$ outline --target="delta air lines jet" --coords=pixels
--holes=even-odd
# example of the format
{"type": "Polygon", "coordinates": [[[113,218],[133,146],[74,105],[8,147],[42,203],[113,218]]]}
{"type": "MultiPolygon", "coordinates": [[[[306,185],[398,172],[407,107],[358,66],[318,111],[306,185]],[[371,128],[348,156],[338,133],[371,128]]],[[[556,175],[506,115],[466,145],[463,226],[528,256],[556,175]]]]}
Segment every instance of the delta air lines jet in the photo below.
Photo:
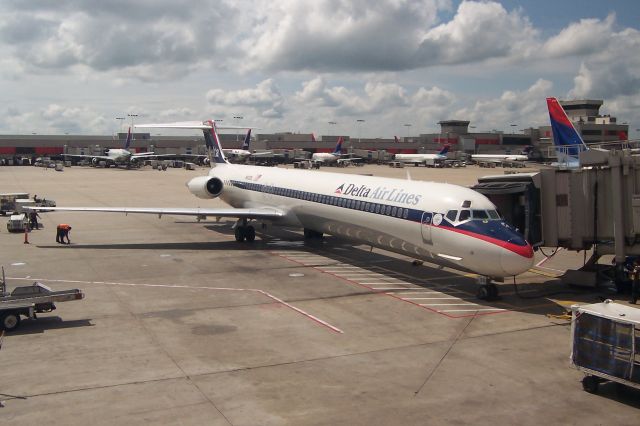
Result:
{"type": "Polygon", "coordinates": [[[86,155],[62,154],[66,157],[81,158],[89,158],[93,165],[97,165],[99,161],[104,161],[108,164],[115,164],[117,165],[124,164],[128,166],[142,159],[159,157],[152,152],[147,152],[138,154],[134,154],[129,150],[132,139],[131,128],[129,127],[126,140],[124,145],[124,149],[107,149],[104,155],[86,155]]]}
{"type": "Polygon", "coordinates": [[[340,136],[336,145],[333,152],[329,153],[313,153],[311,159],[313,161],[319,161],[325,163],[349,163],[356,158],[340,158],[348,154],[342,154],[342,145],[344,141],[343,137],[340,136]]]}
{"type": "Polygon", "coordinates": [[[445,161],[447,158],[447,153],[450,147],[449,145],[445,145],[438,153],[432,154],[395,154],[394,160],[399,161],[404,163],[413,164],[417,166],[420,164],[426,165],[428,161],[445,161]]]}
{"type": "MultiPolygon", "coordinates": [[[[468,188],[452,184],[335,173],[320,173],[308,170],[273,168],[228,163],[222,150],[214,121],[155,125],[137,125],[141,127],[167,127],[203,130],[205,141],[210,153],[212,167],[208,175],[193,178],[185,184],[192,194],[201,199],[221,198],[230,208],[56,207],[49,210],[116,212],[130,213],[226,217],[238,218],[235,227],[235,238],[238,242],[253,241],[256,235],[252,221],[304,228],[304,238],[319,238],[324,233],[347,238],[360,244],[365,244],[444,266],[497,279],[526,272],[533,265],[533,249],[520,233],[500,217],[494,204],[483,195],[468,188]]],[[[480,287],[478,294],[481,298],[498,295],[495,283],[480,287]]]]}

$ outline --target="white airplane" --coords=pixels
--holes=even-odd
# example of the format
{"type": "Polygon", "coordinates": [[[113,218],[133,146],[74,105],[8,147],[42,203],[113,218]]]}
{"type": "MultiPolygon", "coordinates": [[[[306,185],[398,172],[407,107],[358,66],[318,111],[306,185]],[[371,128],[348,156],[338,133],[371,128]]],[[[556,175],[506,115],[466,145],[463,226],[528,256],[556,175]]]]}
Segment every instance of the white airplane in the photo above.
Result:
{"type": "Polygon", "coordinates": [[[472,154],[471,159],[475,161],[528,161],[529,157],[528,153],[531,147],[526,147],[523,154],[472,154]]]}
{"type": "Polygon", "coordinates": [[[348,156],[348,154],[342,154],[342,143],[345,141],[341,135],[338,139],[337,144],[333,152],[329,153],[323,152],[317,153],[313,153],[311,157],[311,161],[317,161],[322,162],[328,164],[333,163],[337,163],[348,164],[354,160],[358,160],[358,158],[340,158],[344,156],[348,156]]]}
{"type": "MultiPolygon", "coordinates": [[[[269,168],[229,163],[223,155],[214,120],[199,122],[138,126],[202,129],[211,157],[212,167],[208,175],[194,178],[187,183],[188,190],[198,198],[213,199],[218,197],[232,207],[225,208],[55,207],[50,210],[114,212],[150,214],[188,215],[200,218],[208,216],[238,218],[235,226],[235,238],[238,242],[253,241],[257,235],[251,221],[304,228],[305,239],[318,238],[327,233],[436,264],[496,279],[517,275],[528,270],[533,265],[533,249],[520,233],[500,217],[494,204],[483,195],[468,188],[451,184],[334,173],[321,173],[298,169],[269,168]]],[[[483,280],[478,297],[493,297],[497,295],[497,287],[483,280]]]]}
{"type": "Polygon", "coordinates": [[[127,137],[125,142],[124,149],[110,149],[106,150],[105,155],[86,155],[62,154],[66,157],[81,158],[86,158],[91,160],[92,164],[97,165],[100,161],[104,161],[108,164],[115,164],[117,165],[124,164],[128,166],[135,163],[141,159],[152,158],[159,157],[152,152],[147,152],[136,154],[134,154],[129,150],[132,139],[131,128],[128,129],[127,137]]]}
{"type": "Polygon", "coordinates": [[[395,161],[399,161],[405,163],[418,165],[421,164],[425,164],[431,161],[443,161],[447,159],[447,153],[449,149],[449,145],[445,145],[438,153],[432,154],[395,154],[394,159],[395,161]]]}

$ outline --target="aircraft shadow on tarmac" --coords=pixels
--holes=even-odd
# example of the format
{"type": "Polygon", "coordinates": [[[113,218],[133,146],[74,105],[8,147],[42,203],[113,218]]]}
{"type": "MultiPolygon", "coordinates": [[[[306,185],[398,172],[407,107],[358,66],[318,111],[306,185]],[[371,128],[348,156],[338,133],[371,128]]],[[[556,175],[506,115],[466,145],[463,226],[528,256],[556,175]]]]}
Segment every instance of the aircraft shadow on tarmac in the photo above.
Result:
{"type": "Polygon", "coordinates": [[[9,335],[17,335],[40,334],[46,332],[47,330],[60,329],[83,327],[91,327],[95,325],[90,322],[92,319],[65,320],[58,316],[43,316],[39,315],[37,320],[26,319],[22,320],[19,327],[15,330],[10,332],[9,335]]]}

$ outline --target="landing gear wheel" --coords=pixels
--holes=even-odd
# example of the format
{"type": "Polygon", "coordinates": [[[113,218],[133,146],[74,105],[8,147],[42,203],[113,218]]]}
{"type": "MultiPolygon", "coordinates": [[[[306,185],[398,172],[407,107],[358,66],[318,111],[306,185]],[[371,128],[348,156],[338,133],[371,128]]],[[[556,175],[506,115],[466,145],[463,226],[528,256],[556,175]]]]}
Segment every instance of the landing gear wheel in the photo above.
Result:
{"type": "Polygon", "coordinates": [[[593,376],[585,376],[582,380],[582,384],[583,388],[585,391],[593,394],[597,393],[599,385],[599,381],[597,377],[593,376]]]}
{"type": "Polygon", "coordinates": [[[235,229],[235,240],[238,242],[244,242],[246,237],[245,227],[243,226],[237,226],[235,229]]]}
{"type": "Polygon", "coordinates": [[[9,331],[13,330],[19,326],[20,322],[20,314],[8,313],[2,317],[1,325],[4,330],[9,331]]]}
{"type": "Polygon", "coordinates": [[[498,287],[494,284],[486,284],[479,287],[477,292],[476,297],[481,300],[485,300],[489,301],[498,299],[499,292],[498,287]]]}
{"type": "Polygon", "coordinates": [[[476,297],[481,300],[487,300],[489,296],[489,292],[488,287],[487,285],[483,285],[479,287],[476,294],[476,297]]]}
{"type": "Polygon", "coordinates": [[[245,232],[245,237],[247,242],[252,242],[254,241],[256,236],[255,232],[255,228],[252,226],[247,226],[245,232]]]}

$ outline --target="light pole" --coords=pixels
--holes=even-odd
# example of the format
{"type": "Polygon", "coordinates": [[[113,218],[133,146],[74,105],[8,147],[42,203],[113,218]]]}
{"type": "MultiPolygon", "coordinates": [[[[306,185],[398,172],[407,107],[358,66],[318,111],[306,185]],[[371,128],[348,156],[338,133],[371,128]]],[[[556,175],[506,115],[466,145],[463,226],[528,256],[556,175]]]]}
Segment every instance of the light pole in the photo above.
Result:
{"type": "Polygon", "coordinates": [[[404,124],[404,125],[407,129],[407,140],[409,137],[409,128],[413,125],[406,123],[408,124],[404,124]]]}
{"type": "MultiPolygon", "coordinates": [[[[329,121],[328,124],[329,126],[336,125],[337,125],[337,122],[333,121],[329,121]]],[[[331,132],[329,131],[331,130],[327,129],[327,133],[331,132]]]]}
{"type": "Polygon", "coordinates": [[[131,125],[132,129],[134,125],[134,118],[139,116],[137,115],[139,114],[127,114],[128,117],[131,117],[131,125]]]}
{"type": "Polygon", "coordinates": [[[116,137],[118,132],[122,129],[122,126],[123,120],[127,119],[124,117],[115,117],[116,120],[119,120],[120,124],[119,124],[114,136],[115,137],[116,137]]]}
{"type": "Polygon", "coordinates": [[[361,139],[361,126],[360,124],[365,122],[365,120],[363,119],[357,119],[356,121],[357,125],[358,135],[358,143],[360,143],[361,139]]]}
{"type": "MultiPolygon", "coordinates": [[[[234,119],[238,120],[237,123],[239,126],[240,122],[241,121],[238,121],[243,119],[243,116],[237,115],[233,117],[234,119]]],[[[236,129],[236,140],[238,143],[239,139],[239,136],[238,129],[236,129]]]]}

